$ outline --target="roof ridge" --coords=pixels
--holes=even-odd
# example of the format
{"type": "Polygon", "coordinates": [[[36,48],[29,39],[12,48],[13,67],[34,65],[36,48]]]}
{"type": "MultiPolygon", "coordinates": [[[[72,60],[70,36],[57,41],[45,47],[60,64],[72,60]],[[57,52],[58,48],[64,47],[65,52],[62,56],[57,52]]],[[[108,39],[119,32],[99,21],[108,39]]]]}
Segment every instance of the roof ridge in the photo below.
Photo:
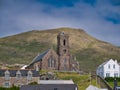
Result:
{"type": "Polygon", "coordinates": [[[44,57],[42,56],[44,56],[52,49],[49,49],[47,50],[42,53],[37,55],[32,61],[29,65],[33,64],[33,63],[38,61],[44,57]]]}

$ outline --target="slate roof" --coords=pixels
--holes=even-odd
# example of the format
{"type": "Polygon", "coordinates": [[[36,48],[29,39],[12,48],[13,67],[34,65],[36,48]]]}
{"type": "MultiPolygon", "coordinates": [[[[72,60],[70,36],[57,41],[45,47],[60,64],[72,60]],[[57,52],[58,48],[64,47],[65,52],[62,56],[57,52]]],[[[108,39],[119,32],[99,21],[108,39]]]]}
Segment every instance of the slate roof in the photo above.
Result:
{"type": "Polygon", "coordinates": [[[99,66],[99,67],[103,66],[109,62],[110,60],[114,60],[113,61],[115,60],[111,59],[107,61],[106,61],[100,65],[99,66]]]}
{"type": "Polygon", "coordinates": [[[40,84],[38,85],[26,85],[21,87],[20,90],[75,90],[79,90],[75,88],[77,88],[77,85],[73,84],[40,84]]]}
{"type": "Polygon", "coordinates": [[[5,72],[8,71],[9,71],[10,75],[10,77],[16,77],[16,75],[17,71],[20,71],[22,77],[23,76],[27,76],[28,75],[28,71],[31,71],[32,72],[32,76],[35,77],[39,77],[39,72],[35,70],[31,70],[27,69],[23,70],[10,70],[1,69],[0,72],[0,77],[4,77],[5,76],[5,72]]]}
{"type": "Polygon", "coordinates": [[[41,60],[42,60],[42,59],[50,50],[49,48],[48,50],[42,53],[37,55],[30,64],[30,65],[41,60]]]}

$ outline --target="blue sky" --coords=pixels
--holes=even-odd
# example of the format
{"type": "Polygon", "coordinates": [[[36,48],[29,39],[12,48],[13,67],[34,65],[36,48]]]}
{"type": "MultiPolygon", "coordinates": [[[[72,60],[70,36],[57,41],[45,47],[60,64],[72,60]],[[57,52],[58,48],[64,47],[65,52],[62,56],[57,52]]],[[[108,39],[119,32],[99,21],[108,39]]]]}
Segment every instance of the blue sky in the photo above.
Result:
{"type": "Polygon", "coordinates": [[[83,29],[89,34],[92,36],[97,38],[98,39],[109,42],[115,45],[120,46],[120,0],[0,0],[0,37],[3,37],[16,34],[23,32],[34,30],[52,29],[53,28],[66,27],[79,28],[83,29]]]}

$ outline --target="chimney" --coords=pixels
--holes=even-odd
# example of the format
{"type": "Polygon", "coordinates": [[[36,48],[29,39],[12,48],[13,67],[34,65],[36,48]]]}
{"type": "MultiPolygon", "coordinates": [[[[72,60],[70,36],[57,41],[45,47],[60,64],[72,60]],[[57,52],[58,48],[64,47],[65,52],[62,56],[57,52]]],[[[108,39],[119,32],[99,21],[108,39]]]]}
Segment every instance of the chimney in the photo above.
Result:
{"type": "Polygon", "coordinates": [[[117,60],[115,60],[115,63],[117,63],[117,60]]]}

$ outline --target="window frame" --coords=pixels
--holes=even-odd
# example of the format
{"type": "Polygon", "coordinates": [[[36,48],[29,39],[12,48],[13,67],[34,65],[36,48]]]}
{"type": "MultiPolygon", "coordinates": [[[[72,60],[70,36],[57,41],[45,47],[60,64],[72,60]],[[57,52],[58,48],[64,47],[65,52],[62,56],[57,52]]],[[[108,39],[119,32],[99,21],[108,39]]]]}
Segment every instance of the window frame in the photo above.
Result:
{"type": "Polygon", "coordinates": [[[4,83],[4,87],[9,88],[10,86],[10,82],[9,81],[5,81],[4,83]]]}

